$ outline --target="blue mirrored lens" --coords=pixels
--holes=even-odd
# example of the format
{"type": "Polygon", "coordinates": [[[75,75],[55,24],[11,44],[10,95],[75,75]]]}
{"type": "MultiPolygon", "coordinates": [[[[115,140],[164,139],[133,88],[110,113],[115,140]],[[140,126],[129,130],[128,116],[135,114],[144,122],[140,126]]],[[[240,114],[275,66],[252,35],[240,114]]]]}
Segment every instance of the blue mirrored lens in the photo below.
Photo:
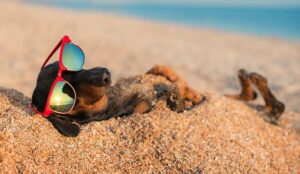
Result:
{"type": "Polygon", "coordinates": [[[74,71],[78,71],[82,69],[85,60],[84,55],[84,54],[80,48],[74,44],[70,43],[66,43],[68,44],[65,44],[62,57],[62,62],[65,67],[69,70],[74,71]]]}

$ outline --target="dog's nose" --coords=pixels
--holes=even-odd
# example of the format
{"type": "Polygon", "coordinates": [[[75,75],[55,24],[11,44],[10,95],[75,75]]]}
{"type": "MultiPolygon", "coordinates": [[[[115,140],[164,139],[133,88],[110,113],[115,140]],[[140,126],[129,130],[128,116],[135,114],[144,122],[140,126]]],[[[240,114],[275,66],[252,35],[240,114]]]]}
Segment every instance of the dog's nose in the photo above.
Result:
{"type": "Polygon", "coordinates": [[[102,79],[103,84],[108,85],[111,83],[111,74],[110,73],[106,68],[103,74],[102,79]]]}
{"type": "Polygon", "coordinates": [[[82,71],[79,75],[80,77],[78,81],[78,83],[84,82],[85,83],[89,83],[87,84],[98,86],[96,87],[101,87],[106,86],[111,84],[111,76],[110,72],[105,68],[98,67],[91,69],[82,71]]]}

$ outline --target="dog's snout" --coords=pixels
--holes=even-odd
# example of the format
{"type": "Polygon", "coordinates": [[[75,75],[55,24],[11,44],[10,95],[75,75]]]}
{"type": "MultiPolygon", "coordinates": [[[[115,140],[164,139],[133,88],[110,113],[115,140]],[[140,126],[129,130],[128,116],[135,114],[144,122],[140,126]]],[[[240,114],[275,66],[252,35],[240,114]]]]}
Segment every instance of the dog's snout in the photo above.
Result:
{"type": "Polygon", "coordinates": [[[95,86],[101,87],[106,86],[111,84],[111,75],[107,68],[96,67],[98,68],[95,68],[83,71],[80,75],[80,82],[88,83],[95,86]]]}
{"type": "Polygon", "coordinates": [[[108,85],[111,83],[111,76],[110,72],[106,69],[103,74],[102,78],[103,84],[108,85]]]}

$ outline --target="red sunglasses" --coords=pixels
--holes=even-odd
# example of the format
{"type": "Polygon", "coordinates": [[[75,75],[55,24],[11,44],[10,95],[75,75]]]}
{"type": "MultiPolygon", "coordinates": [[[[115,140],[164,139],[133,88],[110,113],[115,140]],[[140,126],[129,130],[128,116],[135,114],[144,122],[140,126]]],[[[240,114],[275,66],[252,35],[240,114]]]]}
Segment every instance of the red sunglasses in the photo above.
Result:
{"type": "Polygon", "coordinates": [[[84,54],[81,48],[71,42],[69,36],[64,36],[61,40],[56,46],[47,58],[40,69],[42,70],[53,55],[60,47],[59,60],[59,70],[57,76],[54,81],[49,91],[45,108],[43,112],[39,112],[33,105],[33,111],[40,114],[45,117],[49,117],[53,113],[66,114],[72,111],[76,101],[76,93],[74,89],[71,84],[64,80],[62,76],[63,71],[81,71],[85,60],[84,54]]]}

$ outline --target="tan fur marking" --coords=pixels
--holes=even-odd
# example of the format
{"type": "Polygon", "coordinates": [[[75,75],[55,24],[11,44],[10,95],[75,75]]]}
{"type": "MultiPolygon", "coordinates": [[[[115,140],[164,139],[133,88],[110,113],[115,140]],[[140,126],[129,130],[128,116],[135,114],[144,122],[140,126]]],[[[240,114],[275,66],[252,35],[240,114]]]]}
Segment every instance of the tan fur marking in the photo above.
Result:
{"type": "Polygon", "coordinates": [[[69,115],[75,115],[79,112],[82,111],[86,111],[99,112],[105,110],[108,106],[108,97],[109,96],[105,95],[103,96],[96,102],[92,104],[86,104],[84,101],[84,100],[79,99],[79,104],[73,109],[74,110],[70,112],[69,115]]]}
{"type": "Polygon", "coordinates": [[[201,102],[203,100],[203,96],[199,93],[193,89],[189,87],[186,87],[185,92],[186,90],[185,97],[186,99],[190,101],[192,101],[193,104],[197,104],[201,102]]]}
{"type": "Polygon", "coordinates": [[[181,79],[172,68],[169,67],[164,65],[156,65],[148,71],[147,74],[159,75],[164,77],[168,79],[168,80],[172,82],[177,82],[175,81],[181,80],[181,79]]]}
{"type": "Polygon", "coordinates": [[[138,103],[134,110],[135,113],[142,113],[140,114],[147,112],[150,108],[149,104],[147,102],[143,101],[139,103],[138,103]]]}
{"type": "Polygon", "coordinates": [[[95,103],[91,105],[86,106],[91,110],[96,111],[101,111],[107,108],[108,104],[108,97],[109,96],[105,95],[103,96],[102,96],[100,100],[99,100],[95,103]]]}

